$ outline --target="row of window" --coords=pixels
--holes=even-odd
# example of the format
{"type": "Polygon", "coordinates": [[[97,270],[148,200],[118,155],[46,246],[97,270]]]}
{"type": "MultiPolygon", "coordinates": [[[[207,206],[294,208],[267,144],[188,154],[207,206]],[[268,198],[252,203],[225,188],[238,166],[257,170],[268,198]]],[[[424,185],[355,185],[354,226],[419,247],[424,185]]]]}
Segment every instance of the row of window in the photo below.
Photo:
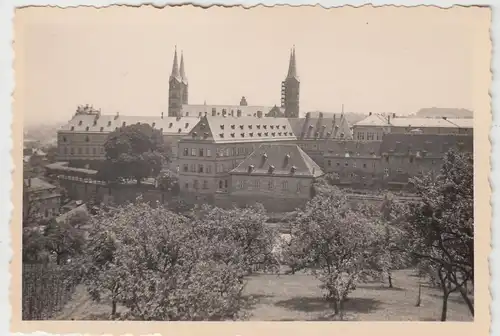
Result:
{"type": "MultiPolygon", "coordinates": [[[[327,161],[328,166],[332,167],[332,161],[330,160],[327,161]]],[[[349,167],[349,162],[345,161],[344,164],[345,167],[349,167]]],[[[353,168],[356,168],[357,166],[356,162],[353,162],[352,165],[353,168]]],[[[372,168],[375,168],[376,166],[376,162],[372,162],[372,168]]],[[[367,164],[365,163],[363,163],[362,166],[363,168],[367,168],[367,164]]],[[[340,167],[340,162],[336,162],[336,166],[339,167],[340,167]]]]}
{"type": "MultiPolygon", "coordinates": [[[[197,164],[194,163],[190,164],[184,164],[183,163],[182,172],[201,173],[211,174],[212,172],[212,165],[210,164],[197,164]]],[[[221,173],[228,172],[232,169],[236,168],[239,164],[242,161],[238,160],[236,160],[231,163],[222,164],[224,163],[214,165],[216,168],[216,173],[221,173]]]]}
{"type": "Polygon", "coordinates": [[[93,154],[91,155],[104,154],[104,151],[105,153],[104,147],[68,147],[62,147],[61,152],[63,154],[67,154],[76,155],[74,154],[83,155],[88,155],[93,154]]]}
{"type": "MultiPolygon", "coordinates": [[[[195,190],[203,189],[205,190],[209,188],[209,181],[205,180],[200,181],[198,180],[193,180],[192,184],[192,188],[195,190]]],[[[218,185],[218,189],[223,190],[227,189],[229,185],[229,181],[226,179],[222,180],[219,180],[218,185]]],[[[185,182],[184,187],[184,189],[189,190],[190,186],[189,182],[185,182]]]]}
{"type": "MultiPolygon", "coordinates": [[[[216,156],[218,157],[241,156],[245,156],[251,153],[253,149],[249,147],[230,147],[226,148],[221,148],[216,151],[216,156]]],[[[194,148],[188,149],[190,148],[183,148],[183,156],[188,157],[188,156],[201,157],[212,157],[211,149],[198,148],[198,149],[194,148]]]]}
{"type": "MultiPolygon", "coordinates": [[[[378,133],[372,132],[367,132],[366,135],[366,140],[370,141],[371,140],[381,140],[382,136],[378,133]]],[[[365,133],[363,132],[358,132],[357,135],[357,140],[365,140],[365,133]]]]}
{"type": "MultiPolygon", "coordinates": [[[[256,179],[252,181],[240,180],[237,182],[236,187],[238,189],[244,189],[248,188],[257,189],[261,188],[261,180],[256,179]]],[[[288,190],[289,185],[288,181],[282,181],[282,182],[278,184],[273,180],[269,180],[266,184],[265,182],[265,187],[270,190],[276,189],[280,188],[285,191],[288,190]]],[[[296,184],[296,191],[299,192],[303,189],[303,187],[300,181],[296,184]]]]}

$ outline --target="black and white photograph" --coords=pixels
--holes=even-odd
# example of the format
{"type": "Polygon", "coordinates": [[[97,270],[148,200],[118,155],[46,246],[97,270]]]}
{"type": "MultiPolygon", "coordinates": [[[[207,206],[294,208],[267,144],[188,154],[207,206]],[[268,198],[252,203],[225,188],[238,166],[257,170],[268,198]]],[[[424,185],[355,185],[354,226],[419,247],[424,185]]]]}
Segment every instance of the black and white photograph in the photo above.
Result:
{"type": "Polygon", "coordinates": [[[22,129],[15,166],[22,169],[22,203],[13,207],[20,221],[11,225],[19,234],[18,254],[20,303],[16,305],[21,321],[150,321],[211,321],[434,322],[439,323],[489,321],[488,263],[490,222],[489,155],[489,32],[490,10],[486,7],[338,7],[199,7],[186,5],[158,8],[146,5],[141,7],[26,7],[15,11],[17,117],[22,129]]]}

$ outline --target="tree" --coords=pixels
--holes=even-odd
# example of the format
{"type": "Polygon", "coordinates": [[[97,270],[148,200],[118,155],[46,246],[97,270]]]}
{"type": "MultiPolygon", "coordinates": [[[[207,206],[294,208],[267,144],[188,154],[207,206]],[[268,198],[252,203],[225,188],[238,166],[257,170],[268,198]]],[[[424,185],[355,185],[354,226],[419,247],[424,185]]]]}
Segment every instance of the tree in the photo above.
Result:
{"type": "Polygon", "coordinates": [[[216,245],[214,249],[214,258],[228,264],[234,264],[241,267],[241,276],[246,275],[256,270],[268,271],[277,269],[278,261],[273,252],[273,249],[277,241],[278,234],[276,230],[266,225],[268,217],[264,208],[260,203],[252,206],[241,208],[223,209],[216,207],[204,206],[194,210],[196,219],[193,226],[198,235],[206,237],[216,245]]]}
{"type": "Polygon", "coordinates": [[[392,194],[388,193],[384,195],[384,200],[380,208],[377,216],[372,218],[379,222],[381,229],[381,238],[378,242],[377,247],[372,259],[372,266],[373,270],[379,273],[383,278],[387,278],[389,288],[393,288],[392,271],[408,265],[410,257],[406,250],[399,249],[396,247],[404,245],[405,232],[402,226],[406,213],[404,204],[396,202],[392,194]]]}
{"type": "Polygon", "coordinates": [[[179,184],[178,179],[172,172],[168,171],[162,171],[158,177],[157,178],[158,187],[162,190],[168,191],[169,192],[173,195],[178,195],[180,191],[180,187],[179,184]]]}
{"type": "Polygon", "coordinates": [[[54,220],[50,221],[44,232],[46,246],[49,252],[55,254],[56,258],[56,264],[60,265],[65,263],[69,257],[75,256],[81,253],[85,242],[85,238],[81,226],[87,222],[88,218],[85,214],[78,213],[68,217],[60,221],[54,220]]]}
{"type": "Polygon", "coordinates": [[[292,227],[292,235],[291,244],[296,246],[293,250],[302,252],[301,263],[302,268],[311,267],[313,273],[322,283],[321,287],[325,292],[325,298],[332,304],[336,316],[343,317],[344,302],[351,291],[355,289],[356,284],[364,278],[370,268],[369,261],[380,235],[380,228],[367,219],[363,214],[352,209],[346,197],[337,189],[334,193],[318,195],[309,202],[303,212],[299,213],[292,227]]]}
{"type": "Polygon", "coordinates": [[[108,162],[101,168],[98,177],[106,181],[114,181],[118,178],[132,178],[136,180],[138,185],[145,177],[154,177],[158,175],[160,171],[165,158],[163,142],[163,136],[160,130],[155,129],[148,124],[135,124],[133,125],[125,126],[109,134],[108,138],[105,144],[106,157],[108,162]]]}
{"type": "Polygon", "coordinates": [[[238,277],[239,269],[238,265],[225,263],[213,258],[217,245],[207,237],[199,235],[195,230],[191,229],[187,218],[169,211],[160,205],[154,208],[140,200],[135,204],[121,206],[107,213],[101,212],[91,220],[93,229],[90,233],[84,260],[81,263],[86,285],[93,298],[97,300],[107,296],[112,298],[112,315],[116,314],[116,306],[120,303],[129,309],[128,315],[121,317],[127,319],[146,320],[218,320],[238,318],[244,303],[241,293],[245,283],[238,277]]]}
{"type": "MultiPolygon", "coordinates": [[[[445,155],[444,160],[440,173],[434,178],[429,175],[419,178],[413,178],[412,183],[421,198],[421,202],[412,205],[408,212],[408,226],[406,230],[408,242],[411,243],[411,252],[415,257],[432,263],[434,268],[444,273],[446,279],[460,292],[472,315],[474,315],[474,306],[467,293],[467,282],[474,282],[474,209],[473,186],[473,158],[471,153],[463,153],[452,149],[445,155]]],[[[401,248],[408,249],[408,245],[401,248]]]]}

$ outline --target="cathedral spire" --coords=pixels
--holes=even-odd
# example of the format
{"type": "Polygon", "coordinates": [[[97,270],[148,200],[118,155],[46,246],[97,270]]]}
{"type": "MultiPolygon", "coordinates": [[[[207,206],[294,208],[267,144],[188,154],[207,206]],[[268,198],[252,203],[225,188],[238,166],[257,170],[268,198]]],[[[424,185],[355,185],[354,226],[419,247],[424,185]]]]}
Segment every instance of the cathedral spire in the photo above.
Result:
{"type": "Polygon", "coordinates": [[[177,46],[175,46],[174,58],[173,63],[172,70],[170,78],[180,79],[180,77],[178,65],[177,50],[177,46]]]}
{"type": "Polygon", "coordinates": [[[296,61],[295,50],[295,46],[293,46],[292,50],[291,50],[289,66],[287,78],[299,77],[297,76],[296,61]]]}
{"type": "Polygon", "coordinates": [[[183,56],[183,52],[181,51],[180,69],[180,74],[181,80],[185,83],[187,83],[187,77],[185,73],[184,60],[183,56]]]}

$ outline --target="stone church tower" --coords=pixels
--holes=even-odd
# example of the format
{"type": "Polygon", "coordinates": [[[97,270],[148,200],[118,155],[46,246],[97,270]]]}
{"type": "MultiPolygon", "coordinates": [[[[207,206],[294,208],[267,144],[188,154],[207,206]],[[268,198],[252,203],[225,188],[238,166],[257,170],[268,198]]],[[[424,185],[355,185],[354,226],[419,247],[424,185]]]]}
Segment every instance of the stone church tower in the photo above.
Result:
{"type": "Polygon", "coordinates": [[[297,72],[296,64],[295,47],[293,47],[290,57],[288,73],[286,79],[282,82],[281,107],[285,109],[285,117],[290,118],[299,118],[300,82],[297,72]]]}
{"type": "Polygon", "coordinates": [[[182,117],[182,104],[188,104],[188,81],[185,73],[184,60],[182,52],[181,53],[180,69],[179,69],[177,53],[177,47],[174,52],[174,58],[173,63],[172,70],[169,81],[169,91],[168,116],[173,117],[182,117]]]}

